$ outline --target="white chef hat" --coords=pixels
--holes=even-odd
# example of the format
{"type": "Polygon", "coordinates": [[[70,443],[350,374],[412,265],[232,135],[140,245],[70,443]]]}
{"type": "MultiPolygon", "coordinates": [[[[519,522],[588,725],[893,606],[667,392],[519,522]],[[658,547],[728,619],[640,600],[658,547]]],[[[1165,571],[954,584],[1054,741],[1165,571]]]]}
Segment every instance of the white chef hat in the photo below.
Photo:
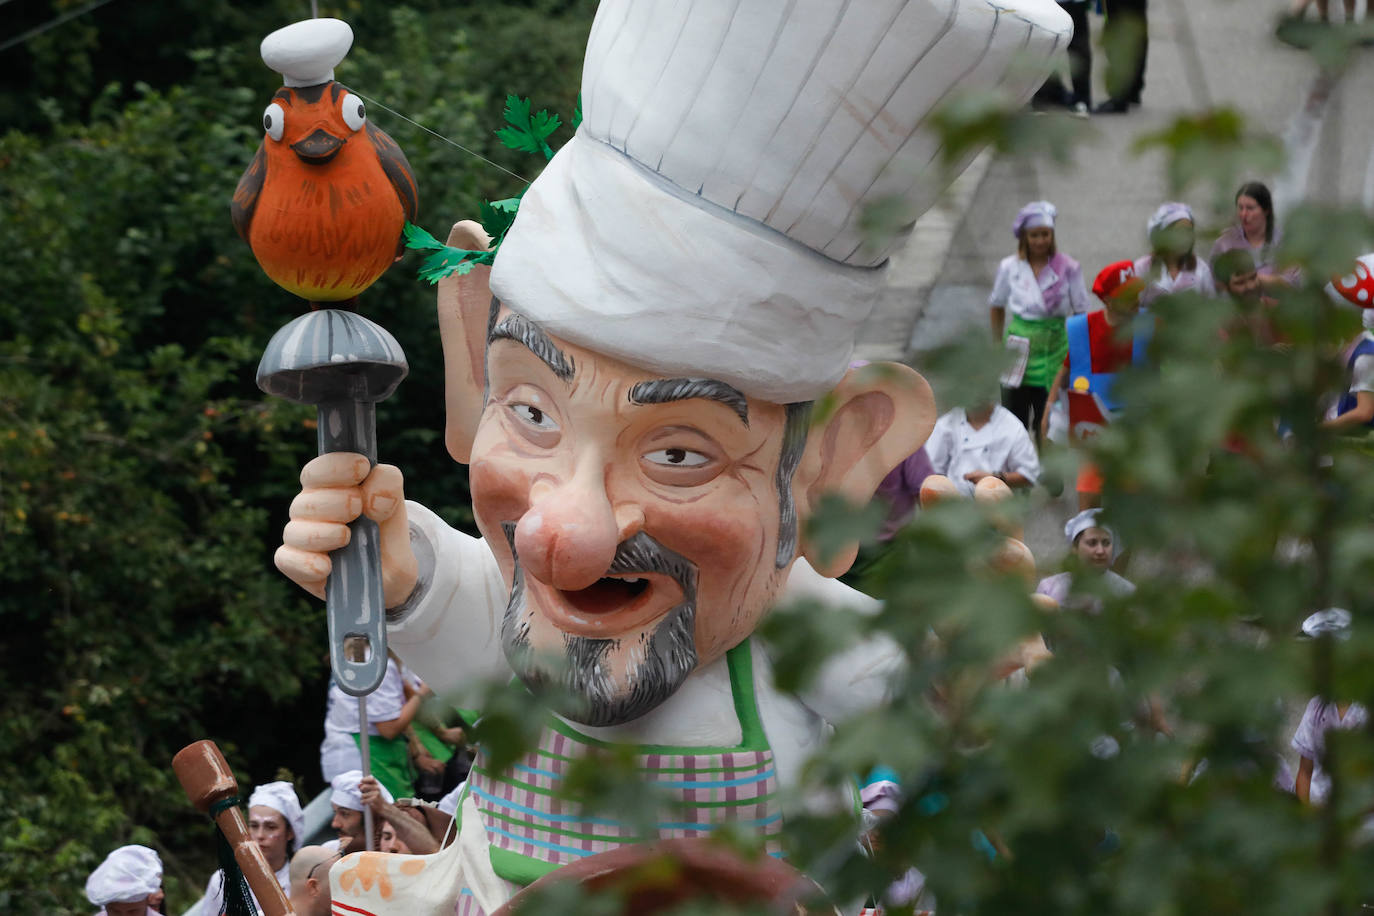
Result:
{"type": "Polygon", "coordinates": [[[1336,639],[1349,639],[1352,619],[1351,613],[1345,609],[1332,607],[1314,613],[1305,619],[1301,628],[1304,635],[1313,638],[1326,634],[1332,634],[1336,639]]]}
{"type": "Polygon", "coordinates": [[[344,59],[353,41],[352,29],[345,22],[331,18],[315,18],[297,22],[270,33],[261,43],[260,52],[263,60],[271,69],[282,75],[285,87],[308,87],[328,82],[334,79],[334,68],[344,59]]]}
{"type": "Polygon", "coordinates": [[[1029,203],[1022,207],[1013,221],[1013,234],[1019,238],[1023,230],[1035,228],[1054,228],[1057,217],[1057,209],[1051,202],[1044,200],[1029,203]]]}
{"type": "Polygon", "coordinates": [[[87,898],[93,905],[102,906],[111,903],[134,903],[144,901],[161,887],[163,869],[160,858],[154,850],[142,845],[127,845],[113,850],[89,877],[85,887],[87,898]]]}
{"type": "Polygon", "coordinates": [[[1194,221],[1194,214],[1189,205],[1182,202],[1167,202],[1160,205],[1147,222],[1147,234],[1152,236],[1159,230],[1182,220],[1194,221]]]}
{"type": "MultiPolygon", "coordinates": [[[[359,811],[364,810],[364,806],[359,788],[363,775],[360,770],[351,770],[335,776],[331,783],[331,803],[350,810],[359,811]]],[[[382,796],[386,802],[390,803],[394,802],[394,798],[384,785],[379,782],[379,788],[382,796]]]]}
{"type": "Polygon", "coordinates": [[[1064,531],[1066,537],[1071,547],[1075,542],[1078,536],[1089,529],[1094,527],[1101,528],[1109,532],[1112,538],[1113,550],[1113,557],[1119,554],[1122,545],[1115,529],[1100,522],[1101,508],[1091,508],[1080,512],[1066,521],[1064,531]]]}
{"type": "Polygon", "coordinates": [[[799,0],[793,3],[682,3],[677,0],[602,0],[589,39],[582,84],[583,123],[527,191],[493,266],[491,289],[505,303],[559,337],[661,374],[705,374],[777,404],[815,399],[843,376],[858,331],[884,288],[884,262],[901,237],[868,248],[860,222],[871,203],[902,198],[916,215],[933,203],[948,176],[940,162],[940,141],[927,118],[952,91],[1005,85],[1020,100],[1035,89],[1072,33],[1071,21],[1053,0],[1021,0],[1013,8],[996,0],[799,0]]]}
{"type": "Polygon", "coordinates": [[[251,808],[255,806],[267,806],[281,813],[294,835],[298,847],[304,843],[304,822],[303,813],[294,789],[289,782],[278,781],[257,786],[249,798],[248,805],[251,815],[251,808]]]}

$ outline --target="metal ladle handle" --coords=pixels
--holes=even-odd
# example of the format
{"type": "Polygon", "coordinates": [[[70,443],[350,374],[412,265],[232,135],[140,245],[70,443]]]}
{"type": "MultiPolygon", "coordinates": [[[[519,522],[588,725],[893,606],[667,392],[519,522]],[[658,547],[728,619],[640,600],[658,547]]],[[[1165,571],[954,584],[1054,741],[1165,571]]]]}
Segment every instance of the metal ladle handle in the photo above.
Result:
{"type": "MultiPolygon", "coordinates": [[[[335,681],[345,693],[355,697],[364,696],[377,688],[385,675],[387,666],[385,612],[382,584],[380,539],[378,523],[361,515],[350,524],[351,539],[347,545],[331,553],[332,569],[325,587],[331,666],[335,681]],[[368,651],[361,654],[361,661],[344,651],[346,642],[359,638],[366,640],[368,651]]],[[[338,400],[320,403],[318,407],[318,441],[320,454],[332,452],[352,452],[364,455],[372,467],[377,461],[375,406],[371,401],[338,400]]]]}

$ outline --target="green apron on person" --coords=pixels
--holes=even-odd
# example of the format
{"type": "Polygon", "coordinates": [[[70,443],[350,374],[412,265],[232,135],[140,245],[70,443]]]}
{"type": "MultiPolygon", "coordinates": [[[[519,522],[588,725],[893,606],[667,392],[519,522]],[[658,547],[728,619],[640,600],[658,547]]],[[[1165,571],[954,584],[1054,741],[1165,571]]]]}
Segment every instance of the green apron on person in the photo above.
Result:
{"type": "Polygon", "coordinates": [[[1013,313],[1005,325],[1004,340],[1013,335],[1025,338],[1029,342],[1026,365],[1020,384],[1022,386],[1049,388],[1068,351],[1068,340],[1065,328],[1066,317],[1058,316],[1032,320],[1013,313]]]}
{"type": "MultiPolygon", "coordinates": [[[[411,798],[415,796],[414,783],[415,773],[409,752],[408,742],[404,734],[391,739],[377,735],[368,735],[371,773],[395,798],[411,798]]],[[[354,732],[353,737],[361,749],[361,736],[354,732]]]]}

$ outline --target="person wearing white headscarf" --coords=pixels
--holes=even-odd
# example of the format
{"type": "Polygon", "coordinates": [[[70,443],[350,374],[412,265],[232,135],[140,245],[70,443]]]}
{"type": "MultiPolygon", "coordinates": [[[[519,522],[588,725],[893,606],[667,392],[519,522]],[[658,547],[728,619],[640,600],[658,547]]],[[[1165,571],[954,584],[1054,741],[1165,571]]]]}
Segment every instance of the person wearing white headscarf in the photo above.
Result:
{"type": "MultiPolygon", "coordinates": [[[[1329,700],[1315,695],[1309,701],[1291,742],[1292,747],[1301,757],[1293,791],[1301,802],[1322,805],[1330,793],[1330,776],[1322,768],[1325,746],[1325,734],[1333,730],[1357,730],[1364,727],[1368,720],[1368,710],[1358,702],[1329,700]]],[[[1349,638],[1352,616],[1349,611],[1341,608],[1329,608],[1310,615],[1303,623],[1302,630],[1304,636],[1312,639],[1326,637],[1344,640],[1349,638]]]]}
{"type": "Polygon", "coordinates": [[[1327,429],[1352,431],[1374,427],[1374,254],[1367,254],[1358,258],[1349,274],[1334,279],[1326,287],[1327,294],[1335,303],[1360,308],[1364,331],[1349,346],[1346,353],[1347,379],[1346,390],[1329,412],[1322,425],[1327,429]]]}
{"type": "MultiPolygon", "coordinates": [[[[373,771],[397,797],[414,796],[414,770],[405,733],[412,724],[424,701],[432,692],[422,685],[414,691],[405,683],[400,663],[391,655],[382,683],[366,698],[369,725],[367,739],[373,771]]],[[[330,782],[341,773],[359,769],[361,764],[358,699],[347,694],[331,678],[327,694],[325,736],[320,748],[322,776],[330,782]]]]}
{"type": "Polygon", "coordinates": [[[102,908],[95,916],[148,916],[157,912],[154,908],[161,900],[162,864],[157,852],[142,845],[127,845],[113,850],[87,879],[85,890],[88,900],[93,904],[102,908]]]}
{"type": "Polygon", "coordinates": [[[1068,351],[1065,318],[1089,311],[1089,302],[1079,263],[1057,249],[1055,230],[1058,210],[1050,201],[1039,200],[1024,205],[1012,222],[1012,231],[1017,240],[1017,252],[1001,260],[988,302],[992,334],[1005,343],[1013,363],[1003,376],[1002,405],[1038,438],[1050,383],[1068,351]]]}
{"type": "Polygon", "coordinates": [[[1088,581],[1098,581],[1109,594],[1120,596],[1135,592],[1135,585],[1109,568],[1121,551],[1121,542],[1114,530],[1100,522],[1101,508],[1092,508],[1079,513],[1066,522],[1065,535],[1071,550],[1069,562],[1070,569],[1042,579],[1035,592],[1053,598],[1062,607],[1096,614],[1102,611],[1102,599],[1096,595],[1085,595],[1075,590],[1075,585],[1088,581]]]}
{"type": "MultiPolygon", "coordinates": [[[[291,783],[280,781],[257,786],[248,801],[248,822],[250,837],[262,852],[284,893],[289,898],[291,892],[290,861],[292,854],[303,843],[304,821],[302,809],[291,783]]],[[[208,882],[205,894],[206,912],[218,913],[224,904],[224,872],[218,869],[208,882]]],[[[254,895],[252,902],[256,912],[261,913],[262,907],[254,895]]]]}
{"type": "MultiPolygon", "coordinates": [[[[364,777],[360,770],[352,770],[338,775],[332,780],[330,801],[334,814],[330,825],[337,833],[337,839],[324,843],[326,847],[336,849],[343,855],[365,849],[364,822],[363,812],[365,808],[361,786],[364,777]]],[[[394,798],[384,785],[377,781],[376,786],[382,799],[388,804],[394,803],[394,798]]]]}
{"type": "Polygon", "coordinates": [[[1145,279],[1147,285],[1139,303],[1144,309],[1163,295],[1190,290],[1207,297],[1215,297],[1216,291],[1209,264],[1195,255],[1195,223],[1193,211],[1186,203],[1166,202],[1158,207],[1146,224],[1151,253],[1135,260],[1136,274],[1145,279]]]}

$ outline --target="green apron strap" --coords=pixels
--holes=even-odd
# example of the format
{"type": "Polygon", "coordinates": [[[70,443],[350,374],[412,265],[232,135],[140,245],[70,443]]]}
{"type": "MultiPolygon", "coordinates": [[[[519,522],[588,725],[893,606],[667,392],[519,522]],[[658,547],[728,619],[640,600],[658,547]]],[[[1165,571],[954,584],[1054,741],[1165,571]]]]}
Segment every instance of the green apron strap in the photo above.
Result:
{"type": "Polygon", "coordinates": [[[751,750],[768,750],[767,741],[758,710],[754,683],[751,644],[751,640],[747,638],[726,653],[726,659],[736,714],[742,733],[741,748],[751,750]]]}

